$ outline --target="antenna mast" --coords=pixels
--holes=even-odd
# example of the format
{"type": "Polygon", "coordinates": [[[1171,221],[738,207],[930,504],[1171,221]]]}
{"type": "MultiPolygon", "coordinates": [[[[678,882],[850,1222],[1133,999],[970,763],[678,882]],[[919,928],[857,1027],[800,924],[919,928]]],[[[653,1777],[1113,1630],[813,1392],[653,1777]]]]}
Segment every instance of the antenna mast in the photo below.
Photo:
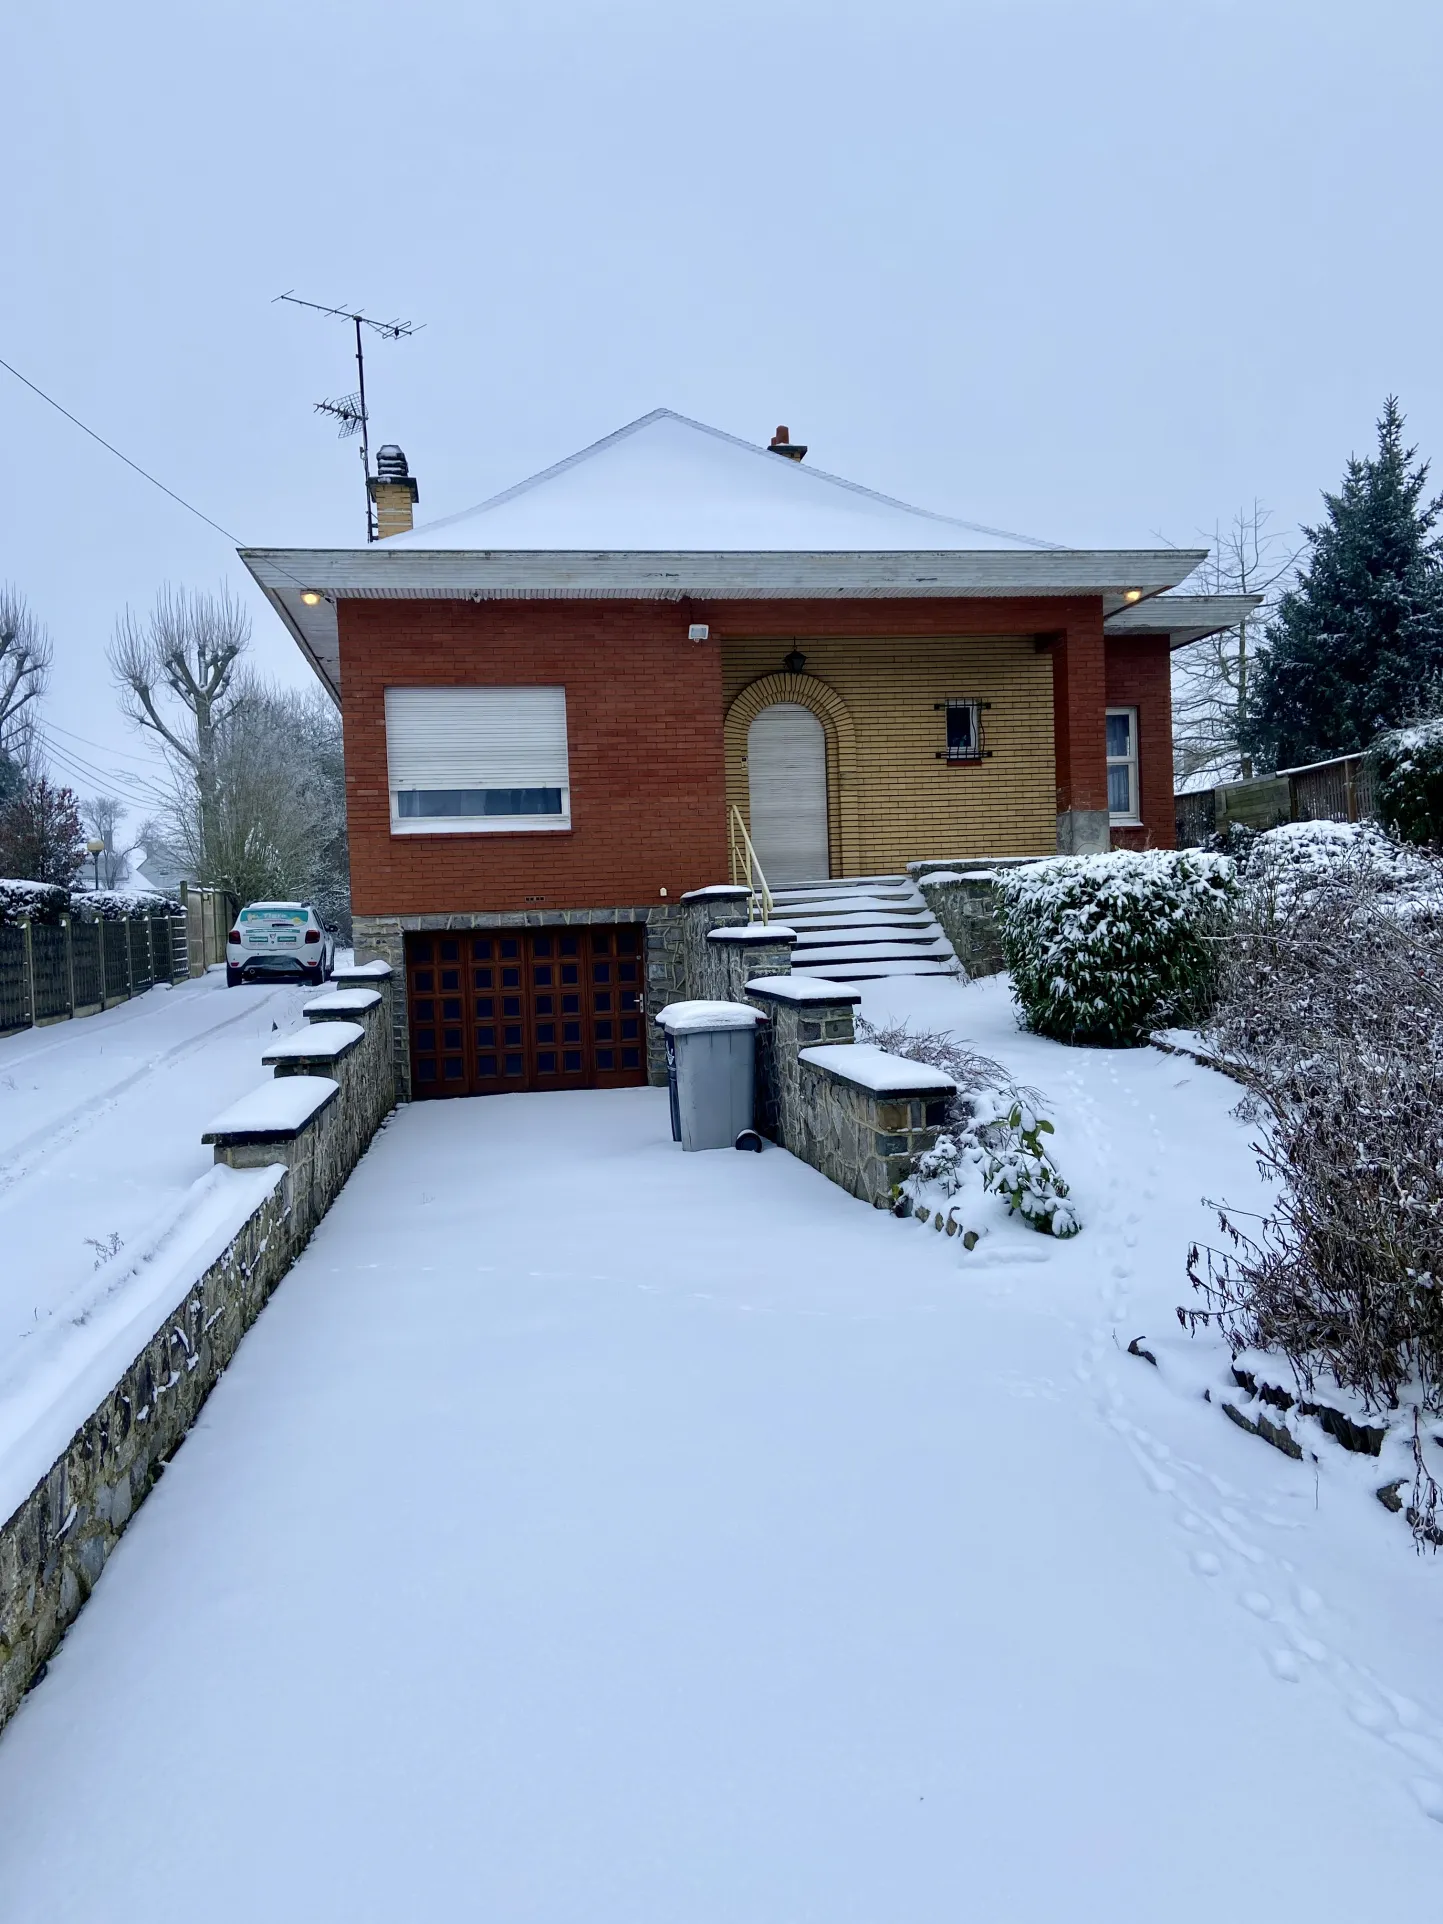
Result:
{"type": "Polygon", "coordinates": [[[302,299],[288,290],[274,300],[300,306],[325,315],[344,319],[353,323],[359,388],[351,394],[315,403],[314,410],[339,421],[339,438],[347,438],[359,432],[361,444],[360,450],[366,486],[366,526],[368,543],[377,538],[370,488],[369,427],[366,400],[362,328],[368,328],[386,339],[407,338],[419,330],[417,325],[399,320],[380,322],[346,306],[329,306],[302,299]]]}

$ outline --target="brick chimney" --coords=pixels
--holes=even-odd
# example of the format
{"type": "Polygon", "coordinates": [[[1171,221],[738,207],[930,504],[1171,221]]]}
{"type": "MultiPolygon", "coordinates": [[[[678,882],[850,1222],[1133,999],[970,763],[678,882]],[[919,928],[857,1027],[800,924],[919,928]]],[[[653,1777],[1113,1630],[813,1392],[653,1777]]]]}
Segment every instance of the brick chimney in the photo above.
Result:
{"type": "Polygon", "coordinates": [[[769,445],[770,451],[797,462],[803,461],[808,450],[806,445],[790,443],[789,430],[785,425],[779,425],[769,445]]]}
{"type": "Polygon", "coordinates": [[[418,483],[410,476],[406,457],[397,444],[385,444],[376,453],[376,476],[368,479],[368,490],[375,507],[377,538],[382,539],[411,530],[413,526],[413,507],[418,498],[418,483]]]}

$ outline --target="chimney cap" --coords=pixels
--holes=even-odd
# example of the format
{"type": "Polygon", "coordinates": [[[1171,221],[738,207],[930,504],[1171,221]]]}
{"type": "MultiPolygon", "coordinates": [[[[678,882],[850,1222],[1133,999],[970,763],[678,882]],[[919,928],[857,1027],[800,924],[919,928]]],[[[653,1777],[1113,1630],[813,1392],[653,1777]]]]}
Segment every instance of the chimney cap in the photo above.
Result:
{"type": "Polygon", "coordinates": [[[800,462],[807,453],[807,445],[791,443],[787,426],[779,424],[769,445],[769,450],[789,459],[800,462]]]}
{"type": "Polygon", "coordinates": [[[395,444],[388,443],[379,447],[376,458],[377,477],[389,481],[404,481],[409,475],[407,458],[401,448],[395,444]]]}

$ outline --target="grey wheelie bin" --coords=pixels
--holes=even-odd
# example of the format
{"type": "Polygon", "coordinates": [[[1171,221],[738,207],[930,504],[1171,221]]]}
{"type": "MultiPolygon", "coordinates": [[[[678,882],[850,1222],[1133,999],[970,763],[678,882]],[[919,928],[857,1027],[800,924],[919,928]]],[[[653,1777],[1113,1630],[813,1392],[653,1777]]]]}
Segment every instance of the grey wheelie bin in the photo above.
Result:
{"type": "Polygon", "coordinates": [[[755,1030],[763,1016],[750,1005],[724,1001],[685,1001],[666,1006],[655,1019],[666,1033],[673,1133],[686,1151],[737,1147],[739,1138],[753,1131],[755,1088],[755,1030]]]}

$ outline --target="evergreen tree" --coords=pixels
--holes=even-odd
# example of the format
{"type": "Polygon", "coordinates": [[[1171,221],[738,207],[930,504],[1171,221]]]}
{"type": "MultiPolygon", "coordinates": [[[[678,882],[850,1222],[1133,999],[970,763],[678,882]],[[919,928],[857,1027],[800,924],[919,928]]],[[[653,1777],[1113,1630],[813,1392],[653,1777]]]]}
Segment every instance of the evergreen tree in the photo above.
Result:
{"type": "Polygon", "coordinates": [[[28,782],[0,808],[0,875],[69,887],[77,880],[85,859],[84,837],[75,796],[68,787],[56,787],[44,775],[28,782]]]}
{"type": "Polygon", "coordinates": [[[1402,444],[1404,417],[1391,396],[1377,425],[1378,449],[1373,459],[1350,458],[1340,493],[1324,495],[1327,520],[1304,531],[1309,552],[1297,582],[1282,598],[1259,658],[1251,692],[1248,731],[1254,754],[1263,767],[1295,765],[1365,748],[1380,731],[1415,718],[1443,691],[1443,533],[1436,533],[1443,497],[1425,498],[1428,465],[1402,444]]]}

